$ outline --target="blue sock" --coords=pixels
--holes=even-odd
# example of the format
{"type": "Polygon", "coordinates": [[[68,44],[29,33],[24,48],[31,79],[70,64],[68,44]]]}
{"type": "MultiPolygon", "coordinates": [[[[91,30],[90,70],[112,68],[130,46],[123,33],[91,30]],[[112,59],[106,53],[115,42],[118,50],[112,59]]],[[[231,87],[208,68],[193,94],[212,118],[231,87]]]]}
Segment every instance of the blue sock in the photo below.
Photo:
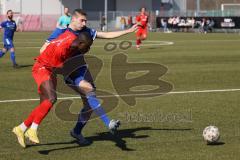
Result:
{"type": "Polygon", "coordinates": [[[13,64],[16,64],[15,56],[15,52],[10,52],[10,57],[13,64]]]}
{"type": "Polygon", "coordinates": [[[3,50],[0,50],[0,51],[0,59],[3,55],[4,56],[5,53],[1,51],[3,50]]]}
{"type": "Polygon", "coordinates": [[[90,106],[94,111],[100,118],[104,123],[107,128],[109,127],[110,120],[108,116],[106,114],[103,108],[102,108],[100,103],[95,94],[95,93],[92,92],[87,95],[88,102],[90,106]]]}
{"type": "Polygon", "coordinates": [[[78,116],[78,120],[74,128],[74,133],[76,134],[80,134],[83,128],[86,124],[90,117],[92,112],[88,112],[88,110],[84,107],[81,111],[78,116]]]}
{"type": "MultiPolygon", "coordinates": [[[[74,133],[76,134],[80,134],[82,130],[86,123],[85,123],[78,121],[75,126],[74,129],[74,133]]],[[[80,115],[80,114],[79,113],[79,115],[80,115]]]]}

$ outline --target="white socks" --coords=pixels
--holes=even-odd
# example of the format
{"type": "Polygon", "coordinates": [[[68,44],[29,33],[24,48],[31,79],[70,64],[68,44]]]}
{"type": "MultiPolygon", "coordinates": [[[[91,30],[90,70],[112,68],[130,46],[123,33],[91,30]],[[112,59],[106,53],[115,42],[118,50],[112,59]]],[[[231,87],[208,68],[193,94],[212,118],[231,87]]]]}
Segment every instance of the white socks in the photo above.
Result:
{"type": "Polygon", "coordinates": [[[30,128],[35,129],[33,130],[37,130],[38,126],[39,125],[33,122],[30,128]]]}
{"type": "Polygon", "coordinates": [[[27,127],[24,123],[24,122],[20,124],[20,127],[23,132],[25,132],[27,129],[27,127]]]}
{"type": "MultiPolygon", "coordinates": [[[[23,123],[25,122],[22,123],[19,125],[22,131],[24,132],[29,128],[23,123]]],[[[35,129],[33,130],[37,130],[38,126],[39,125],[33,122],[30,128],[35,129]]]]}

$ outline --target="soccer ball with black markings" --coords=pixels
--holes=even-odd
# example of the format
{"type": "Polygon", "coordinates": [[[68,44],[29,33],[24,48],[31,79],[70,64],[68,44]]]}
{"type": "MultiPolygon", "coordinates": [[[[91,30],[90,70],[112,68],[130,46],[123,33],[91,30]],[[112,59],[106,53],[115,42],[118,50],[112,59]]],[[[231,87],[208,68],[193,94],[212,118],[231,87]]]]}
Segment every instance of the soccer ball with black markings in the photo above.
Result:
{"type": "Polygon", "coordinates": [[[218,142],[220,138],[220,134],[219,129],[215,126],[207,126],[203,131],[203,136],[204,140],[208,143],[206,144],[213,144],[218,142]]]}

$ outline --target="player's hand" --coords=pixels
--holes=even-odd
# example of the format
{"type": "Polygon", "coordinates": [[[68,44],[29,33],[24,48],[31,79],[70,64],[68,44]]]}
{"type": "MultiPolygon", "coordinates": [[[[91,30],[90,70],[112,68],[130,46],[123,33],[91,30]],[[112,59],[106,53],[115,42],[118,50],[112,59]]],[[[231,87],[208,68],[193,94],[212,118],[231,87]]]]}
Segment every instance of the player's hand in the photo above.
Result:
{"type": "Polygon", "coordinates": [[[128,29],[129,32],[133,32],[137,30],[138,28],[138,24],[134,24],[130,29],[128,29]]]}

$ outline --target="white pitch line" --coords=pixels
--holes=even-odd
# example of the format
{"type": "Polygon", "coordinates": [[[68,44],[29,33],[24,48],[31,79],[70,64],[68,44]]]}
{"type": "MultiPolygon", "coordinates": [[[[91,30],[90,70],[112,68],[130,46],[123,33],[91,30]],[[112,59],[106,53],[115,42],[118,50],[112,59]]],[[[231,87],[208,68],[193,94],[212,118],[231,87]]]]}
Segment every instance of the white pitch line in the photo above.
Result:
{"type": "MultiPolygon", "coordinates": [[[[147,43],[141,45],[143,46],[162,46],[173,45],[174,43],[175,42],[167,41],[148,41],[146,42],[150,42],[152,43],[147,43]]],[[[40,49],[41,47],[23,46],[25,47],[15,47],[18,49],[27,49],[25,48],[34,49],[40,49]]],[[[104,46],[102,45],[95,44],[97,45],[93,45],[92,48],[104,48],[104,46]]],[[[133,44],[132,47],[133,45],[133,47],[137,45],[133,44]]]]}
{"type": "MultiPolygon", "coordinates": [[[[97,96],[100,98],[104,98],[117,97],[121,97],[138,96],[154,96],[161,95],[166,94],[164,95],[181,94],[198,93],[209,93],[226,92],[235,92],[240,91],[240,89],[220,89],[218,90],[206,90],[190,91],[176,91],[165,93],[160,92],[158,93],[151,93],[135,94],[129,94],[117,95],[119,94],[111,95],[107,95],[97,96]]],[[[37,99],[23,99],[7,100],[0,100],[0,103],[4,103],[21,102],[36,101],[40,100],[36,98],[37,99]]],[[[72,96],[74,97],[61,97],[57,98],[60,100],[75,99],[80,99],[80,97],[76,96],[72,96]]]]}
{"type": "MultiPolygon", "coordinates": [[[[141,45],[142,47],[147,46],[165,46],[172,45],[175,43],[171,42],[165,42],[167,43],[157,44],[143,44],[141,45]]],[[[18,49],[27,49],[25,48],[32,49],[39,49],[42,47],[15,47],[18,49]]],[[[104,46],[100,45],[93,45],[92,48],[104,48],[104,46]]],[[[132,47],[136,46],[137,45],[132,45],[132,47]]]]}
{"type": "MultiPolygon", "coordinates": [[[[188,40],[182,41],[170,42],[172,41],[159,41],[147,40],[149,41],[145,41],[145,43],[141,45],[144,47],[145,46],[165,46],[172,45],[176,43],[183,42],[188,42],[188,40]]],[[[230,42],[235,41],[240,41],[238,40],[206,40],[208,41],[204,40],[191,40],[191,42],[204,42],[204,43],[206,42],[225,41],[223,42],[228,41],[230,42]]],[[[116,43],[124,41],[131,42],[135,42],[131,40],[121,40],[107,41],[101,40],[103,41],[99,41],[95,43],[106,43],[106,44],[110,42],[114,42],[116,43]]],[[[15,47],[18,49],[27,49],[25,48],[34,49],[39,49],[42,47],[37,47],[27,46],[25,47],[15,47]]],[[[103,45],[101,45],[95,44],[97,45],[93,45],[92,48],[104,48],[103,45]]],[[[14,42],[17,43],[24,43],[22,42],[14,42]]],[[[31,43],[36,43],[34,42],[28,42],[31,43]]],[[[133,47],[137,45],[132,45],[133,47]]]]}

